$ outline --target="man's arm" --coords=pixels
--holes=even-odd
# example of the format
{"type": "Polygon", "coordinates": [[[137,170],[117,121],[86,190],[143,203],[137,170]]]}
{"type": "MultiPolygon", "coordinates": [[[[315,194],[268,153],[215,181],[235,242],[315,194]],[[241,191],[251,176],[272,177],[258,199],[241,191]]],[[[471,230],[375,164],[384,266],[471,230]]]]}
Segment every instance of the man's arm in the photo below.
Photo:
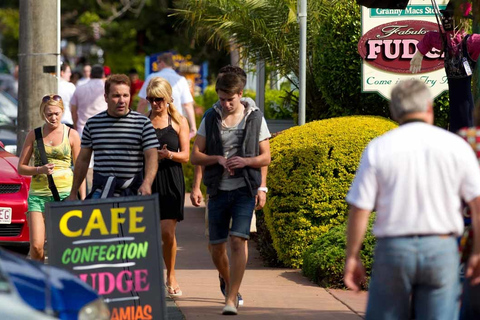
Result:
{"type": "Polygon", "coordinates": [[[190,198],[192,205],[196,207],[200,206],[201,203],[203,199],[203,196],[200,187],[203,174],[203,167],[198,165],[197,165],[195,166],[194,167],[194,174],[192,187],[192,191],[190,194],[190,198]]]}
{"type": "Polygon", "coordinates": [[[92,148],[81,148],[77,158],[74,164],[74,174],[72,186],[70,194],[68,198],[70,200],[77,200],[77,195],[80,187],[84,181],[86,176],[91,157],[92,153],[92,148]]]}
{"type": "MultiPolygon", "coordinates": [[[[257,189],[256,201],[256,205],[255,209],[258,210],[262,209],[264,207],[266,200],[266,192],[258,190],[257,189]]],[[[268,166],[263,166],[265,167],[261,167],[261,183],[260,187],[266,187],[266,181],[268,170],[268,166]]]]}
{"type": "Polygon", "coordinates": [[[188,103],[182,104],[182,107],[185,112],[185,115],[189,123],[190,127],[190,138],[191,140],[195,136],[197,132],[197,128],[196,123],[193,102],[188,103]]]}
{"type": "Polygon", "coordinates": [[[248,166],[254,168],[260,168],[269,165],[271,160],[270,151],[269,139],[265,139],[259,143],[259,155],[255,157],[248,157],[244,158],[239,156],[230,157],[227,161],[227,166],[229,170],[233,170],[242,168],[248,166]]]}
{"type": "Polygon", "coordinates": [[[360,291],[360,285],[365,279],[365,271],[360,258],[360,251],[367,227],[370,210],[360,209],[353,205],[350,205],[348,217],[347,236],[347,240],[346,259],[344,271],[344,282],[347,287],[355,291],[360,291]]]}
{"type": "Polygon", "coordinates": [[[199,135],[197,135],[193,146],[191,155],[190,160],[193,165],[199,165],[204,166],[216,164],[220,164],[226,168],[226,160],[223,156],[217,155],[209,155],[205,154],[206,146],[206,137],[199,135]]]}
{"type": "Polygon", "coordinates": [[[156,148],[151,148],[144,151],[145,161],[145,174],[143,182],[138,191],[142,195],[151,195],[152,191],[151,190],[151,186],[155,178],[158,168],[158,157],[156,148]]]}
{"type": "Polygon", "coordinates": [[[74,129],[77,130],[77,126],[78,116],[77,111],[78,109],[76,105],[70,104],[70,108],[72,116],[73,126],[74,129]]]}
{"type": "Polygon", "coordinates": [[[471,211],[471,219],[473,230],[473,237],[474,235],[473,243],[473,248],[468,262],[466,271],[465,276],[470,279],[472,287],[480,283],[480,197],[477,197],[468,203],[471,211]]]}

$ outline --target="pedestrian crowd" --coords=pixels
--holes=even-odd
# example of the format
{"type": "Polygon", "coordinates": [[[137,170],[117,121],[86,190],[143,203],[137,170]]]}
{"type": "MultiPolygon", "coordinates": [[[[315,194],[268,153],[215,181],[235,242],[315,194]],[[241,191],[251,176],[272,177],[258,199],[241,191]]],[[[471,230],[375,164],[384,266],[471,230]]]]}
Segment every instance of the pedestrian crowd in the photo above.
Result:
{"type": "MultiPolygon", "coordinates": [[[[21,153],[18,169],[20,174],[33,176],[28,202],[28,220],[30,228],[31,259],[44,261],[45,223],[45,204],[52,201],[95,199],[114,197],[158,195],[163,254],[166,271],[165,290],[175,298],[183,294],[175,273],[177,248],[176,227],[184,218],[185,184],[182,164],[191,161],[196,167],[198,187],[203,176],[209,198],[207,228],[212,259],[219,272],[221,290],[226,299],[222,314],[237,314],[237,307],[243,303],[239,290],[246,266],[251,223],[255,208],[262,209],[266,198],[266,168],[270,161],[269,139],[270,135],[263,115],[252,99],[242,99],[247,74],[240,68],[229,66],[222,69],[216,81],[216,90],[220,100],[204,115],[197,133],[192,93],[185,78],[174,71],[172,54],[166,53],[158,57],[159,72],[152,74],[142,83],[135,69],[130,70],[129,75],[121,74],[106,75],[107,69],[100,65],[84,65],[84,75],[74,86],[69,80],[72,74],[69,64],[63,63],[58,94],[47,94],[41,100],[39,111],[46,123],[28,133],[21,153]],[[139,100],[136,112],[130,108],[135,101],[131,96],[138,93],[139,100]],[[232,255],[230,261],[226,250],[229,239],[232,255]],[[190,139],[195,139],[191,153],[190,139]]],[[[194,204],[199,205],[203,196],[197,188],[194,204]]]]}
{"type": "MultiPolygon", "coordinates": [[[[173,297],[180,297],[183,293],[175,272],[177,248],[176,227],[184,218],[185,184],[182,164],[189,161],[196,166],[190,201],[198,207],[204,198],[200,188],[202,179],[207,189],[205,227],[210,255],[219,275],[220,289],[225,298],[222,315],[236,315],[243,300],[240,289],[248,258],[247,240],[254,229],[254,212],[264,206],[267,193],[267,169],[270,162],[270,134],[264,116],[253,100],[242,96],[247,77],[243,69],[233,66],[220,68],[215,85],[218,101],[205,112],[197,131],[192,95],[185,78],[174,71],[171,53],[159,56],[160,71],[141,81],[133,68],[128,74],[105,74],[110,70],[100,65],[85,65],[83,83],[75,87],[69,81],[71,70],[67,63],[63,65],[58,93],[47,94],[40,101],[39,108],[44,124],[28,133],[20,157],[18,168],[20,174],[32,176],[27,215],[30,228],[30,257],[43,262],[45,231],[44,212],[46,202],[158,194],[164,262],[166,267],[165,290],[173,297]],[[139,98],[137,111],[132,110],[135,93],[139,98]]],[[[433,100],[427,87],[419,80],[406,80],[395,86],[391,94],[390,113],[401,126],[371,141],[364,151],[360,164],[346,199],[349,206],[344,283],[350,289],[359,290],[365,278],[360,253],[370,214],[375,211],[376,217],[373,232],[377,239],[366,315],[366,319],[480,319],[480,165],[474,151],[480,143],[480,128],[463,128],[458,135],[434,126],[433,100]],[[467,241],[462,242],[466,272],[462,287],[459,275],[461,255],[457,239],[465,234],[467,241]],[[471,224],[464,233],[464,212],[468,212],[471,224]]]]}

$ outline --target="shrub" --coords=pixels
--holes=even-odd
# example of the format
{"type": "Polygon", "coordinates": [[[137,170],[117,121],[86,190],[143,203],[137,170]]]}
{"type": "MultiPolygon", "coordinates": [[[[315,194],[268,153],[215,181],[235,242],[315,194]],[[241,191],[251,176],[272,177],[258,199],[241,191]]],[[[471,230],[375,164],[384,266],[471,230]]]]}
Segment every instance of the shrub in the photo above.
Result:
{"type": "MultiPolygon", "coordinates": [[[[346,238],[346,223],[333,227],[327,232],[318,237],[313,243],[305,252],[303,256],[303,264],[302,271],[304,275],[314,282],[324,287],[343,288],[343,271],[345,262],[346,238]]],[[[360,255],[367,274],[367,279],[363,289],[367,288],[372,266],[374,249],[376,240],[371,232],[374,219],[374,215],[372,215],[369,222],[369,226],[367,230],[360,255]]]]}
{"type": "Polygon", "coordinates": [[[272,159],[267,179],[269,192],[264,210],[265,220],[273,240],[273,245],[281,261],[290,267],[301,267],[303,251],[319,236],[331,228],[344,222],[347,209],[347,205],[344,199],[355,173],[363,150],[370,140],[397,126],[394,122],[380,117],[352,116],[316,121],[302,126],[290,128],[271,140],[271,149],[272,159]]]}

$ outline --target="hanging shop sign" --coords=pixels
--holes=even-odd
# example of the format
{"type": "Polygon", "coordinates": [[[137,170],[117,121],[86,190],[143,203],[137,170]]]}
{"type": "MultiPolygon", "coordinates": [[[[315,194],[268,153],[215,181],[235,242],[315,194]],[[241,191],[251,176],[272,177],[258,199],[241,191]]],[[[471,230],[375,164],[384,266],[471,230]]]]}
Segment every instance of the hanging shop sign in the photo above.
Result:
{"type": "MultiPolygon", "coordinates": [[[[389,100],[390,92],[394,85],[403,80],[415,78],[425,82],[435,97],[448,89],[447,81],[443,65],[443,53],[435,49],[427,53],[424,58],[421,72],[416,74],[410,72],[410,61],[416,51],[416,45],[428,31],[438,32],[438,27],[433,8],[430,1],[412,0],[404,10],[400,9],[362,8],[362,36],[358,43],[358,51],[363,60],[362,67],[362,92],[376,92],[389,100]]],[[[445,7],[447,1],[437,1],[441,10],[445,7]]]]}

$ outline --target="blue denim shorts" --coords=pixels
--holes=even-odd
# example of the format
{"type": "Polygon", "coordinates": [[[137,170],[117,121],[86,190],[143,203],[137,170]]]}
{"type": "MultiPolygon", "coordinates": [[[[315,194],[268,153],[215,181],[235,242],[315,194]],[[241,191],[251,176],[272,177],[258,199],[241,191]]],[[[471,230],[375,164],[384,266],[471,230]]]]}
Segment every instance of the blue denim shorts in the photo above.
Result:
{"type": "Polygon", "coordinates": [[[209,240],[211,244],[218,244],[228,241],[228,235],[249,239],[250,230],[250,226],[255,205],[255,197],[252,197],[247,187],[241,188],[229,191],[218,190],[217,194],[213,196],[209,196],[208,208],[209,240]],[[229,227],[231,218],[232,222],[230,229],[229,227]]]}

